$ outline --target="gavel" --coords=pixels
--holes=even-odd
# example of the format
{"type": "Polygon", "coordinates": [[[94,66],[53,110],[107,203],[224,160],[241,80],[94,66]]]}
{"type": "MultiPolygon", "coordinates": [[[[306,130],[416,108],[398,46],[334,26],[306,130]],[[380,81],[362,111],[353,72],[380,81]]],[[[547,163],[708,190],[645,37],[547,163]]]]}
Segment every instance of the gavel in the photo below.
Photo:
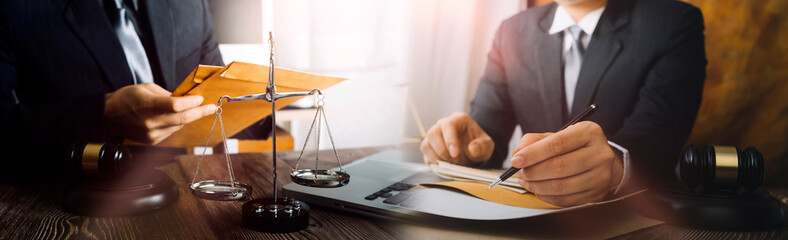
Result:
{"type": "Polygon", "coordinates": [[[762,185],[764,177],[764,160],[762,155],[757,149],[750,147],[742,151],[738,147],[724,146],[699,146],[690,145],[683,150],[678,163],[678,176],[680,181],[691,191],[699,191],[707,193],[711,192],[722,193],[736,193],[741,188],[748,192],[754,191],[762,185]]]}
{"type": "Polygon", "coordinates": [[[80,142],[70,146],[67,151],[67,156],[64,162],[66,168],[69,174],[92,179],[102,179],[106,180],[121,177],[128,173],[133,165],[133,160],[131,152],[125,145],[117,143],[94,143],[80,142]]]}

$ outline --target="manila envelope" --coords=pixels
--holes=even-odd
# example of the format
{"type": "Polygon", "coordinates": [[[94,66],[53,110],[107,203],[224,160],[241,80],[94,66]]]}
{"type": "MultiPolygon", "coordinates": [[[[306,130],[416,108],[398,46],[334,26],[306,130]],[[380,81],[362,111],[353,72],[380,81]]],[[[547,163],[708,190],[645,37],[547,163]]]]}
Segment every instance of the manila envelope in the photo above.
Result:
{"type": "MultiPolygon", "coordinates": [[[[203,96],[204,100],[203,105],[216,103],[224,95],[232,97],[265,93],[268,82],[269,66],[240,62],[233,62],[224,67],[199,65],[174,92],[172,96],[197,95],[203,96]]],[[[267,116],[271,114],[272,104],[263,100],[257,100],[237,102],[229,102],[225,100],[221,103],[223,123],[227,137],[232,136],[267,116]]],[[[279,68],[275,68],[275,72],[277,92],[281,93],[290,92],[306,92],[316,88],[323,90],[347,79],[320,75],[279,68]]],[[[156,146],[165,147],[186,147],[205,146],[210,131],[216,115],[212,115],[200,119],[186,125],[156,146]]],[[[216,126],[207,146],[215,146],[222,141],[219,126],[216,126]]],[[[293,97],[276,100],[276,110],[280,109],[304,97],[293,97]]]]}

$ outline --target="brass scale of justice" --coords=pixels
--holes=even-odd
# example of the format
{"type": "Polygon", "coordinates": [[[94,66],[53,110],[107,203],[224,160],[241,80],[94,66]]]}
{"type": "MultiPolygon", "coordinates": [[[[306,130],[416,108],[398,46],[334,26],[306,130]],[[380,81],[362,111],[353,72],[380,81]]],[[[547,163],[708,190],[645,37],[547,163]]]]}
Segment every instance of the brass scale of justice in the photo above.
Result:
{"type": "Polygon", "coordinates": [[[294,169],[290,174],[292,181],[298,184],[311,187],[326,188],[340,187],[349,183],[350,176],[342,167],[327,120],[324,109],[324,96],[321,90],[316,88],[308,92],[297,92],[277,93],[275,84],[274,57],[275,48],[272,33],[269,32],[270,57],[269,62],[269,78],[266,93],[236,97],[224,96],[217,101],[217,109],[215,118],[206,142],[206,150],[218,121],[224,147],[225,157],[230,179],[229,181],[219,180],[206,180],[195,182],[205,155],[204,149],[198,164],[192,182],[189,187],[194,195],[203,199],[225,201],[243,200],[251,195],[252,189],[249,185],[236,181],[226,142],[226,137],[221,116],[223,101],[231,102],[263,100],[271,103],[273,158],[273,197],[250,200],[242,205],[243,225],[248,228],[259,231],[275,233],[294,232],[308,227],[310,207],[304,202],[290,198],[278,196],[276,137],[276,109],[275,104],[278,99],[314,95],[317,100],[317,110],[294,169]],[[339,171],[318,169],[318,157],[321,127],[324,121],[326,128],[332,146],[334,155],[339,165],[339,171]],[[314,169],[302,169],[298,168],[313,130],[317,130],[315,140],[316,148],[314,169]]]}

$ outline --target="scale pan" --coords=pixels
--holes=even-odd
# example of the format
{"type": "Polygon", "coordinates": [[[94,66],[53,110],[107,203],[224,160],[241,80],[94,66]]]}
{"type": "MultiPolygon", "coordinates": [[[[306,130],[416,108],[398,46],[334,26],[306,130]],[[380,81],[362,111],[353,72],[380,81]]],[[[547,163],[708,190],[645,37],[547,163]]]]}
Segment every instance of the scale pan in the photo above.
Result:
{"type": "Polygon", "coordinates": [[[244,183],[227,181],[209,180],[205,180],[190,185],[193,194],[201,198],[210,200],[227,201],[242,200],[247,198],[251,195],[252,187],[244,183]]]}
{"type": "Polygon", "coordinates": [[[306,169],[300,170],[295,170],[291,172],[291,177],[292,181],[298,184],[311,187],[326,188],[330,188],[341,187],[349,183],[350,175],[344,172],[339,171],[306,169]]]}

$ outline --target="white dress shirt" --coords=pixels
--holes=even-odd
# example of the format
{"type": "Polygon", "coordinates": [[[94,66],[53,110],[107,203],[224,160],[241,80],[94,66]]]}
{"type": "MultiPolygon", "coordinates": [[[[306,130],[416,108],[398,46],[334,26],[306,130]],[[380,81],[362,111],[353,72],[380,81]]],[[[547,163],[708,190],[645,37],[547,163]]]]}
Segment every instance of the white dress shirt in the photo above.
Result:
{"type": "MultiPolygon", "coordinates": [[[[562,62],[565,59],[568,52],[571,47],[574,40],[569,32],[568,28],[575,25],[581,28],[585,34],[582,36],[581,42],[586,49],[592,39],[593,33],[605,8],[604,6],[592,11],[587,14],[577,22],[570,16],[563,7],[559,5],[555,12],[552,24],[547,33],[551,35],[563,32],[562,62]]],[[[624,182],[627,182],[631,174],[630,167],[630,155],[628,150],[615,143],[608,141],[609,145],[619,150],[623,156],[623,176],[621,181],[616,188],[614,194],[619,191],[624,182]]],[[[567,106],[567,109],[572,109],[573,100],[577,84],[577,79],[570,80],[564,79],[564,83],[567,106]]]]}

